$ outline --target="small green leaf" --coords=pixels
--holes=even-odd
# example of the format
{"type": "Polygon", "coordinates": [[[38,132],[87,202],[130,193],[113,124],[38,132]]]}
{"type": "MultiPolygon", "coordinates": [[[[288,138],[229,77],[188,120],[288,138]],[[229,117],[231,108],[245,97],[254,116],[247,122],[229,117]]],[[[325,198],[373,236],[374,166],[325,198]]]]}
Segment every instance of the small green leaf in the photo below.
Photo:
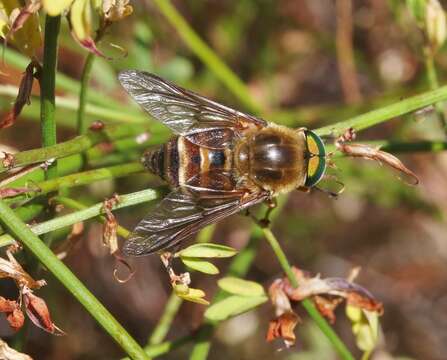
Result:
{"type": "Polygon", "coordinates": [[[237,252],[235,249],[227,246],[210,243],[201,243],[199,244],[195,244],[188,247],[184,249],[179,252],[180,257],[209,258],[222,258],[234,256],[237,252]]]}
{"type": "Polygon", "coordinates": [[[174,284],[173,287],[175,294],[179,297],[187,301],[193,302],[205,305],[209,305],[209,303],[205,298],[204,300],[205,295],[206,295],[204,291],[200,289],[191,288],[184,284],[174,284]]]}
{"type": "Polygon", "coordinates": [[[232,294],[251,297],[256,296],[264,296],[265,294],[264,288],[259,284],[253,281],[249,281],[234,277],[226,277],[218,280],[218,286],[223,290],[232,294]]]}
{"type": "Polygon", "coordinates": [[[241,314],[255,308],[268,300],[267,296],[260,296],[252,297],[233,295],[222,300],[212,305],[206,310],[204,315],[208,320],[215,321],[222,321],[234,316],[241,314]]]}
{"type": "Polygon", "coordinates": [[[183,257],[181,257],[182,262],[188,267],[193,270],[212,275],[218,274],[219,272],[218,268],[213,264],[207,261],[205,261],[199,258],[183,257]]]}

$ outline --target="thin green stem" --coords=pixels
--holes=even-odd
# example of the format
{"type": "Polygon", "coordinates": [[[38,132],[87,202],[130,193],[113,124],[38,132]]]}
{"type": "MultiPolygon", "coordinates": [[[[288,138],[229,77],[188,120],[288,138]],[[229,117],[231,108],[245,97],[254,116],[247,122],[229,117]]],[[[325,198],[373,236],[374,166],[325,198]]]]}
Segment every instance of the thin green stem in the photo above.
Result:
{"type": "MultiPolygon", "coordinates": [[[[45,147],[55,145],[57,141],[55,115],[55,78],[57,63],[57,56],[58,46],[57,42],[60,26],[60,16],[52,17],[47,15],[45,19],[45,34],[44,45],[43,64],[40,81],[41,89],[41,126],[42,146],[45,147]]],[[[57,162],[54,162],[49,168],[46,177],[50,179],[57,176],[57,162]]]]}
{"type": "Polygon", "coordinates": [[[144,170],[143,166],[139,163],[135,162],[121,165],[118,165],[81,172],[36,183],[29,183],[29,192],[18,195],[18,196],[5,199],[8,204],[24,201],[28,201],[37,196],[45,194],[65,188],[71,188],[90,184],[97,181],[115,178],[122,177],[143,172],[144,170]]]}
{"type": "Polygon", "coordinates": [[[173,292],[172,292],[166,304],[162,315],[159,320],[157,325],[151,335],[148,344],[151,345],[156,345],[161,343],[165,338],[178,311],[180,307],[183,302],[183,300],[173,292]]]}
{"type": "Polygon", "coordinates": [[[85,118],[85,110],[87,102],[88,85],[91,71],[94,60],[95,55],[92,53],[88,53],[85,62],[82,73],[81,80],[81,86],[79,96],[79,106],[77,114],[77,130],[78,134],[84,134],[87,130],[87,126],[85,118]]]}
{"type": "Polygon", "coordinates": [[[49,160],[62,158],[74,154],[80,153],[89,149],[98,144],[115,140],[125,138],[134,145],[139,142],[137,136],[146,132],[148,128],[141,126],[110,125],[105,127],[103,131],[90,131],[86,134],[64,142],[50,146],[21,152],[14,154],[12,164],[7,166],[0,161],[0,173],[10,170],[14,168],[42,162],[49,160]]]}
{"type": "Polygon", "coordinates": [[[172,4],[170,0],[153,0],[152,3],[156,5],[161,12],[176,30],[178,34],[189,47],[196,55],[216,76],[252,113],[259,113],[261,109],[252,98],[248,89],[244,83],[239,78],[199,36],[172,4]]]}
{"type": "Polygon", "coordinates": [[[0,201],[0,221],[4,227],[28,249],[71,293],[85,308],[129,356],[134,359],[149,359],[144,351],[119,323],[70,270],[67,266],[58,259],[53,253],[17,216],[1,199],[0,201]]]}
{"type": "MultiPolygon", "coordinates": [[[[103,202],[88,207],[72,199],[60,196],[55,196],[52,201],[77,210],[78,211],[37,224],[31,225],[30,228],[33,233],[37,235],[41,235],[93,218],[97,217],[102,214],[104,214],[104,206],[103,202]]],[[[154,200],[160,197],[160,191],[149,189],[124,195],[120,195],[119,202],[112,207],[111,210],[115,210],[154,200]]],[[[0,235],[0,246],[6,246],[13,242],[13,238],[8,234],[0,235]]],[[[129,235],[129,231],[119,225],[117,233],[125,238],[129,235]]]]}
{"type": "MultiPolygon", "coordinates": [[[[439,83],[435,63],[434,54],[432,49],[425,49],[425,64],[427,76],[428,83],[431,90],[435,90],[435,89],[439,88],[439,83]]],[[[447,122],[445,116],[444,104],[441,102],[436,102],[435,106],[440,123],[443,128],[447,131],[447,122]]]]}
{"type": "MultiPolygon", "coordinates": [[[[342,341],[315,307],[309,299],[305,299],[301,303],[310,316],[332,344],[342,359],[354,360],[353,356],[342,341]]],[[[294,288],[298,287],[298,282],[285,254],[276,238],[269,228],[262,228],[263,232],[266,239],[270,245],[287,277],[294,288]]]]}
{"type": "Polygon", "coordinates": [[[322,136],[332,135],[337,136],[343,134],[348,128],[353,128],[357,131],[363,130],[396,117],[400,116],[441,101],[447,100],[447,86],[443,86],[435,90],[429,91],[392,104],[340,122],[317,129],[316,133],[322,136]]]}

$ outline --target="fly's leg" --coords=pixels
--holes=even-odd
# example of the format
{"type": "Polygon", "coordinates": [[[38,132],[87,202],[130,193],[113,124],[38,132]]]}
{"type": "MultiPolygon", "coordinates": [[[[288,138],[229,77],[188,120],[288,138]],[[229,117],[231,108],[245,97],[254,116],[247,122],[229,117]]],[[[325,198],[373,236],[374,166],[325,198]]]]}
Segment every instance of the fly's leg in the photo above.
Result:
{"type": "Polygon", "coordinates": [[[179,274],[176,274],[173,268],[173,260],[178,249],[178,247],[174,247],[173,251],[165,251],[160,254],[160,258],[169,275],[170,281],[172,285],[182,284],[185,285],[189,285],[191,281],[190,277],[188,272],[179,274]]]}
{"type": "Polygon", "coordinates": [[[262,219],[258,219],[247,210],[246,215],[251,217],[260,227],[265,228],[266,228],[270,226],[270,216],[272,212],[277,206],[277,202],[275,198],[268,198],[265,202],[265,203],[268,207],[267,211],[262,219]]]}
{"type": "Polygon", "coordinates": [[[271,214],[276,207],[278,206],[276,198],[268,198],[265,203],[268,207],[268,208],[265,214],[264,218],[259,221],[260,225],[265,228],[270,226],[270,218],[271,214]]]}

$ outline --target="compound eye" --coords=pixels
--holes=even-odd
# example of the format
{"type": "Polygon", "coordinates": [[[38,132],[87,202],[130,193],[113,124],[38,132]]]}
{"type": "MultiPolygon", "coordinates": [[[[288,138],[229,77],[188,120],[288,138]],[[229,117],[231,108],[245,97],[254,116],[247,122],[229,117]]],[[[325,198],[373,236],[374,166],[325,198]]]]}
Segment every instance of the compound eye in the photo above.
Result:
{"type": "Polygon", "coordinates": [[[320,181],[323,176],[325,172],[326,166],[326,161],[325,157],[326,155],[325,148],[323,142],[319,136],[312,131],[306,130],[306,138],[308,154],[308,158],[307,175],[305,185],[307,187],[311,187],[316,185],[320,181]]]}

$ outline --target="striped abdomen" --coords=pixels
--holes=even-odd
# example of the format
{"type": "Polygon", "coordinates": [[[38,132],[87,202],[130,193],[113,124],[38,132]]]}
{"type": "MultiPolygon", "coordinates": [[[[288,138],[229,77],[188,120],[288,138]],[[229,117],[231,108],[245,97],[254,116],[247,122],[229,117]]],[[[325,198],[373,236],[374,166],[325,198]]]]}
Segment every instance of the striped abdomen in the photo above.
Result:
{"type": "Polygon", "coordinates": [[[195,177],[200,182],[195,185],[200,185],[206,188],[213,188],[214,184],[210,182],[209,177],[202,176],[200,179],[200,175],[212,172],[217,169],[220,173],[231,172],[232,168],[232,160],[231,149],[227,148],[222,150],[211,149],[199,146],[191,142],[182,136],[172,138],[163,145],[156,149],[146,151],[143,156],[142,161],[144,166],[152,172],[158,175],[173,187],[185,184],[189,180],[195,177]]]}

